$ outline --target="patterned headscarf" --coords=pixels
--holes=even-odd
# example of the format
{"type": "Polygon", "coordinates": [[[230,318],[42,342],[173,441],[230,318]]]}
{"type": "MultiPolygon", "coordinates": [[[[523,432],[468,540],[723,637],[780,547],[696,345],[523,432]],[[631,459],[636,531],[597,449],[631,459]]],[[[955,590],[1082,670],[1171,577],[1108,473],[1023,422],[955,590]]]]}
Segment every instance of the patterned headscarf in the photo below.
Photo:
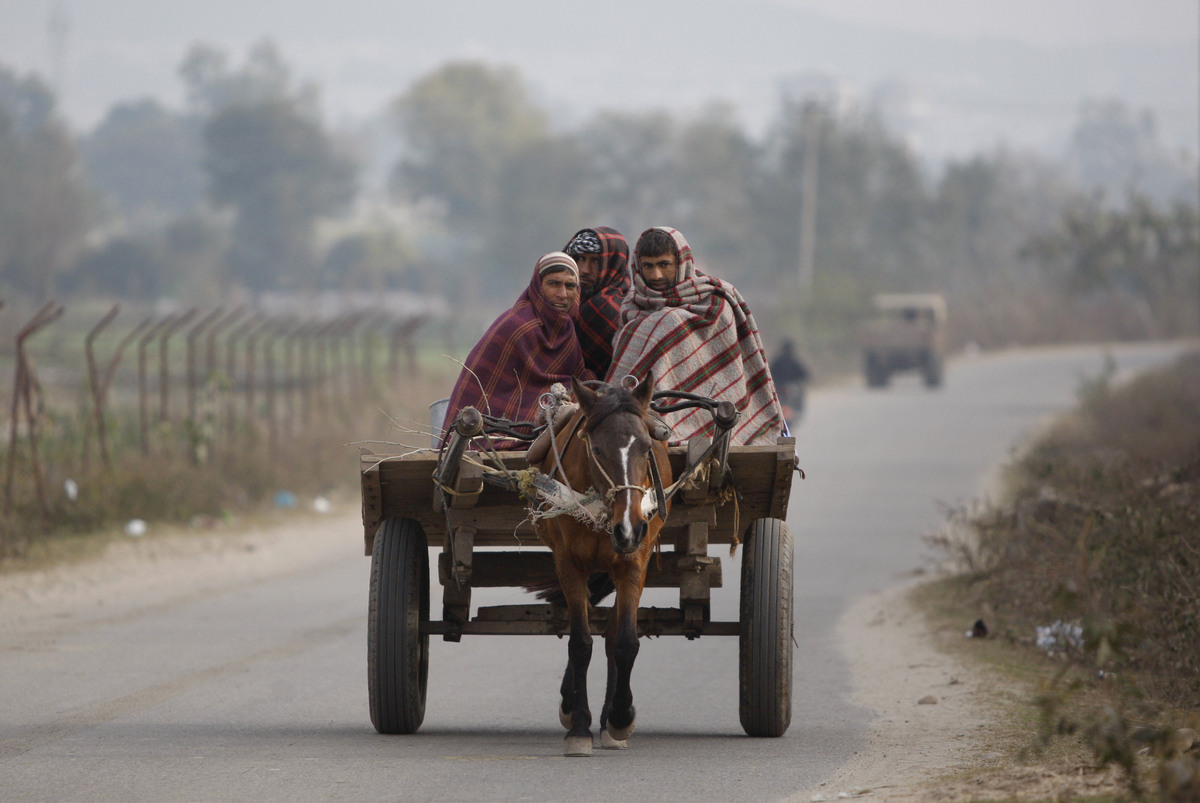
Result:
{"type": "MultiPolygon", "coordinates": [[[[652,371],[657,389],[682,390],[733,402],[742,414],[733,432],[733,444],[773,443],[782,432],[784,420],[767,362],[761,336],[744,299],[732,284],[703,273],[696,267],[690,246],[679,231],[660,226],[672,236],[680,256],[676,285],[660,293],[647,286],[636,269],[633,275],[633,287],[621,309],[622,326],[614,342],[614,358],[607,376],[611,382],[629,373],[642,380],[652,371]]],[[[663,416],[673,430],[672,440],[683,441],[698,435],[712,435],[716,429],[710,414],[701,410],[687,410],[663,416]]]]}
{"type": "MultiPolygon", "coordinates": [[[[596,375],[585,367],[573,320],[579,308],[574,303],[569,311],[559,310],[549,303],[541,289],[543,257],[535,267],[529,283],[512,308],[500,315],[467,356],[463,368],[451,393],[445,421],[447,429],[462,408],[471,405],[483,412],[515,421],[535,421],[539,412],[538,398],[556,382],[570,386],[570,378],[593,379],[596,375]]],[[[575,263],[560,252],[552,260],[563,269],[575,263]]]]}
{"type": "Polygon", "coordinates": [[[579,230],[564,249],[568,254],[583,253],[600,254],[600,267],[594,284],[586,290],[581,302],[577,319],[577,330],[586,365],[598,376],[603,376],[607,371],[613,355],[613,338],[619,326],[619,312],[623,301],[630,288],[629,259],[629,245],[620,233],[608,226],[579,230]]]}

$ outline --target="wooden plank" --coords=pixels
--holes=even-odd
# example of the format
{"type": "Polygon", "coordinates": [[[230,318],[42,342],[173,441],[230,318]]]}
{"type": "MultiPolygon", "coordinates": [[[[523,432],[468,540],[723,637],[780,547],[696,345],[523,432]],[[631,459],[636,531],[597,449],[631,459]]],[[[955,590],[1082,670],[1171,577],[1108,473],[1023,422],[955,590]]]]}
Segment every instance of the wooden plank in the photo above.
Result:
{"type": "MultiPolygon", "coordinates": [[[[432,635],[445,635],[452,630],[467,634],[490,635],[549,635],[564,636],[569,634],[569,625],[565,616],[565,609],[546,604],[536,605],[485,606],[479,609],[476,618],[461,625],[431,621],[421,629],[432,635]]],[[[638,609],[638,636],[684,635],[691,637],[707,635],[739,635],[741,625],[737,622],[707,622],[697,634],[685,633],[683,612],[679,609],[650,607],[638,609]]],[[[603,632],[612,609],[608,607],[593,608],[590,624],[594,635],[603,632]]]]}
{"type": "MultiPolygon", "coordinates": [[[[728,503],[715,510],[709,505],[689,505],[677,495],[663,537],[664,543],[676,543],[688,525],[700,520],[709,522],[709,543],[733,543],[736,520],[738,538],[756,518],[785,518],[793,473],[789,470],[794,454],[794,440],[785,438],[780,444],[730,447],[729,468],[739,494],[738,504],[728,503]]],[[[364,540],[368,550],[380,523],[389,518],[410,518],[422,525],[431,546],[445,541],[447,530],[446,517],[433,509],[433,472],[438,462],[435,453],[402,455],[362,455],[364,540]]],[[[471,511],[472,518],[459,520],[463,525],[476,528],[476,546],[502,546],[539,543],[531,525],[525,523],[525,503],[513,492],[484,484],[471,511]]],[[[668,452],[674,477],[681,474],[687,458],[685,446],[669,447],[668,452]]],[[[527,468],[522,452],[502,452],[504,467],[517,470],[527,468]]],[[[468,456],[479,460],[479,453],[468,452],[468,456]]]]}
{"type": "Polygon", "coordinates": [[[790,498],[792,479],[795,473],[796,460],[794,447],[795,443],[795,437],[780,438],[780,445],[791,446],[790,450],[781,449],[776,456],[775,470],[770,517],[786,521],[787,510],[790,498]]]}
{"type": "MultiPolygon", "coordinates": [[[[519,552],[476,551],[473,556],[473,568],[471,586],[476,588],[495,587],[523,587],[556,578],[553,557],[549,550],[528,550],[519,552]]],[[[713,558],[701,568],[690,563],[681,568],[680,561],[684,556],[666,550],[661,556],[652,558],[647,570],[646,588],[678,588],[685,576],[702,575],[710,588],[722,587],[723,577],[720,559],[713,558]]],[[[452,560],[448,552],[438,555],[438,576],[441,583],[453,582],[452,560]]]]}
{"type": "Polygon", "coordinates": [[[373,467],[368,467],[362,473],[361,479],[362,493],[362,517],[364,528],[364,539],[365,555],[370,556],[373,552],[374,537],[383,521],[382,512],[382,495],[379,480],[379,471],[373,467]]]}

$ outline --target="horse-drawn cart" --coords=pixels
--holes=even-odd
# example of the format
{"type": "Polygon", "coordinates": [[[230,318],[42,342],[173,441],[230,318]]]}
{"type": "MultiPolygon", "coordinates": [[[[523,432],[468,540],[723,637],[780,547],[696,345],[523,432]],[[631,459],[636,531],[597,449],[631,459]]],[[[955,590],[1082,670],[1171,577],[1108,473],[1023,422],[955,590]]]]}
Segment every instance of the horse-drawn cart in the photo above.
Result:
{"type": "MultiPolygon", "coordinates": [[[[553,555],[539,540],[530,521],[530,499],[544,501],[556,492],[554,480],[529,469],[524,451],[474,450],[485,417],[468,407],[451,425],[450,441],[436,453],[425,451],[400,455],[363,454],[361,468],[365,553],[371,557],[368,664],[370,716],[380,733],[413,733],[423,723],[432,635],[454,643],[466,635],[568,635],[566,608],[548,603],[478,607],[472,616],[472,588],[528,587],[555,575],[553,555]],[[430,547],[440,547],[435,569],[441,589],[441,619],[431,617],[430,547]]],[[[670,494],[670,511],[659,535],[659,553],[649,561],[645,587],[679,588],[679,607],[637,609],[639,636],[737,636],[739,640],[739,708],[742,727],[752,736],[781,736],[790,724],[793,634],[792,539],[785,521],[796,460],[793,438],[782,437],[773,445],[729,446],[729,431],[737,415],[732,406],[708,401],[718,424],[714,438],[699,438],[667,449],[674,484],[646,489],[663,502],[670,494]],[[738,621],[714,621],[710,615],[710,590],[725,585],[720,556],[709,555],[710,544],[739,545],[742,552],[738,621]]],[[[591,608],[592,632],[601,632],[612,609],[601,605],[591,608]]]]}

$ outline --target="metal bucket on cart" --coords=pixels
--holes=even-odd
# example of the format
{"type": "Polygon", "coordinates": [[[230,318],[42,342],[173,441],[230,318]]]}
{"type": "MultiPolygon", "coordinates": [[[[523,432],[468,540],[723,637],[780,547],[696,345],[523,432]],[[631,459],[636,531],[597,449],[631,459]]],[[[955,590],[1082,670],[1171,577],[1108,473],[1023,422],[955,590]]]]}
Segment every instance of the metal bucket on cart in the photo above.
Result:
{"type": "Polygon", "coordinates": [[[436,449],[440,446],[444,436],[444,424],[450,398],[443,398],[434,402],[430,405],[431,443],[432,448],[436,449]]]}

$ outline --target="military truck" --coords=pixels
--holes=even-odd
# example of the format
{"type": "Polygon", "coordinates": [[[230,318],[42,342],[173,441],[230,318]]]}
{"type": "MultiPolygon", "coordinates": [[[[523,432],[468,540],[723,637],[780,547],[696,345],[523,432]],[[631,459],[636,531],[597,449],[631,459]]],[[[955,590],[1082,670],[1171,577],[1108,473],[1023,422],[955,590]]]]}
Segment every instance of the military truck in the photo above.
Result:
{"type": "Polygon", "coordinates": [[[905,294],[880,294],[873,298],[875,316],[863,325],[860,334],[866,382],[872,388],[886,387],[895,372],[918,370],[926,386],[932,388],[942,386],[945,354],[946,304],[942,294],[905,294]]]}

